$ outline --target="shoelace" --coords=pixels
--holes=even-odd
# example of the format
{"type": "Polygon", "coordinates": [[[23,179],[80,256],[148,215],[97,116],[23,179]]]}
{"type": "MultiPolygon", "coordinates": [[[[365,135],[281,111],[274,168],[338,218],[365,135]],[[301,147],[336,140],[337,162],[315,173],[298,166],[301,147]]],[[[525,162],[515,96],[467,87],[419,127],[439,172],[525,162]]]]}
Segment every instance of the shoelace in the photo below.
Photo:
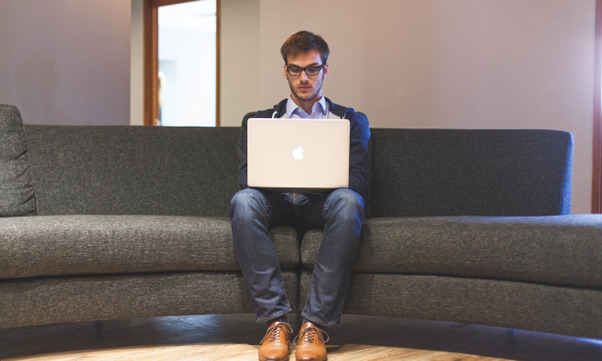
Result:
{"type": "Polygon", "coordinates": [[[273,326],[269,328],[268,329],[263,339],[261,340],[260,344],[264,344],[262,343],[267,340],[269,342],[280,341],[280,339],[282,331],[285,331],[289,333],[289,334],[293,332],[293,330],[290,324],[283,322],[278,322],[273,326]]]}
{"type": "Polygon", "coordinates": [[[294,343],[297,344],[302,340],[308,343],[314,343],[317,334],[323,343],[327,343],[329,340],[329,335],[325,331],[321,330],[314,326],[311,326],[304,329],[302,333],[295,338],[294,343]],[[325,334],[326,338],[323,338],[325,334]]]}

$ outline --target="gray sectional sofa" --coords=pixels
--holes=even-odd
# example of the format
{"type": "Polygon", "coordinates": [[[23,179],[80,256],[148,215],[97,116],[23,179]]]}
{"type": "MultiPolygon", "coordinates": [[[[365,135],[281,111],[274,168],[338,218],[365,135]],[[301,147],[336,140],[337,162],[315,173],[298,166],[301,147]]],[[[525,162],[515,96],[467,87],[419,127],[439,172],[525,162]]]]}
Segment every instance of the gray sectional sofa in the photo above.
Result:
{"type": "MultiPolygon", "coordinates": [[[[237,189],[239,128],[193,128],[57,126],[22,124],[17,108],[0,105],[0,328],[58,323],[173,315],[251,312],[251,305],[232,251],[228,202],[237,189]]],[[[345,312],[349,313],[453,321],[598,338],[602,338],[602,215],[570,215],[572,136],[566,132],[546,130],[460,130],[372,129],[373,176],[361,249],[345,312]]],[[[319,229],[300,234],[288,226],[271,229],[292,304],[297,304],[304,298],[321,235],[319,229]]]]}

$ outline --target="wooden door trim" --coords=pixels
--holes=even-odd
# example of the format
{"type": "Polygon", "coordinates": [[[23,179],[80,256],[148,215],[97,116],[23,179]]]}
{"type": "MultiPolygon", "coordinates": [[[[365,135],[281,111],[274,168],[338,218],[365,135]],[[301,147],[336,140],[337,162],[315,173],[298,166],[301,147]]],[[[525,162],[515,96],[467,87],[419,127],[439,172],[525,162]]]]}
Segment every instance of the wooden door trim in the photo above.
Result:
{"type": "Polygon", "coordinates": [[[144,125],[150,126],[157,125],[158,113],[158,78],[156,75],[158,72],[158,26],[157,28],[158,20],[157,0],[145,0],[143,9],[144,17],[144,125]]]}

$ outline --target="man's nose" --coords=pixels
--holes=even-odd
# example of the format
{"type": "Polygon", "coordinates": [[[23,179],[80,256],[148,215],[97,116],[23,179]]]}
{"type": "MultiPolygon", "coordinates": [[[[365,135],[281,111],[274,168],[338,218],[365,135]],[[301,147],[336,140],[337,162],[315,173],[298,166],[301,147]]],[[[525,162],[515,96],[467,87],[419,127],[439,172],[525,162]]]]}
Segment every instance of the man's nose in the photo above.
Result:
{"type": "Polygon", "coordinates": [[[300,78],[303,82],[304,81],[308,79],[310,77],[307,75],[307,71],[308,70],[304,69],[301,71],[300,78]]]}

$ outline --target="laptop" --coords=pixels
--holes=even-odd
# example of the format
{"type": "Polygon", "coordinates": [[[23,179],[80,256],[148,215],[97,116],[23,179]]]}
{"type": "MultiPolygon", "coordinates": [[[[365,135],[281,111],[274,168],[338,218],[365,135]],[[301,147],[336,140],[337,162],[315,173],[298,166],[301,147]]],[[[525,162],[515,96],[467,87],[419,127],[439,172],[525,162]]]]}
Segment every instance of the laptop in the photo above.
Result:
{"type": "Polygon", "coordinates": [[[250,187],[271,189],[279,191],[306,192],[322,192],[337,188],[348,186],[349,172],[349,158],[350,124],[347,119],[306,119],[284,118],[250,118],[247,124],[247,182],[250,187]]]}

